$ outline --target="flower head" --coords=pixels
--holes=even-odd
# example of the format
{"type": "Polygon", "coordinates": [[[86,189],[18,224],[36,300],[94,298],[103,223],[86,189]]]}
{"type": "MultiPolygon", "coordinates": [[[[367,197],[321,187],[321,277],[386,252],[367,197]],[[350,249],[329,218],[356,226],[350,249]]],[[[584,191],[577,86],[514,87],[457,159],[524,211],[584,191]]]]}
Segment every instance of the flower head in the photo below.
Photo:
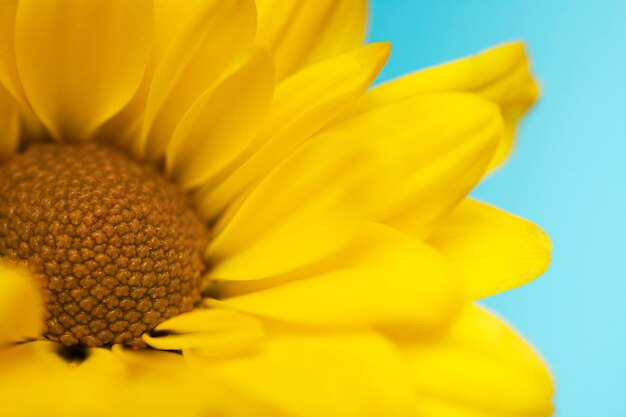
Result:
{"type": "Polygon", "coordinates": [[[362,0],[285,1],[259,0],[106,0],[8,0],[0,3],[0,388],[3,415],[353,416],[550,415],[552,383],[540,358],[507,324],[472,302],[480,298],[521,285],[541,274],[549,262],[550,242],[538,226],[467,197],[470,190],[509,154],[517,122],[538,96],[523,46],[514,43],[367,90],[388,58],[388,43],[363,44],[367,3],[362,0]]]}

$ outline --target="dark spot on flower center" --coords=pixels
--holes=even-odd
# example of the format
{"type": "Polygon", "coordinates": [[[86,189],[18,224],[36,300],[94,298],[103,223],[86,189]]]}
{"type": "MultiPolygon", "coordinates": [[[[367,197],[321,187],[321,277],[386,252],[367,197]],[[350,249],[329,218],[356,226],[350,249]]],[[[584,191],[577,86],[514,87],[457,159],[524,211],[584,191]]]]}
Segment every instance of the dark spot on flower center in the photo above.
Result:
{"type": "Polygon", "coordinates": [[[26,265],[39,279],[46,308],[44,336],[63,345],[93,347],[122,344],[136,348],[144,347],[140,335],[167,319],[192,309],[200,300],[205,267],[203,255],[207,242],[207,230],[183,193],[148,164],[139,162],[115,149],[99,144],[66,145],[56,144],[36,144],[0,165],[0,256],[9,261],[26,265]]]}
{"type": "Polygon", "coordinates": [[[87,347],[83,345],[79,345],[67,346],[60,345],[57,350],[58,355],[69,363],[79,364],[83,362],[87,359],[89,355],[89,351],[87,347]]]}
{"type": "Polygon", "coordinates": [[[173,335],[174,333],[168,330],[153,330],[149,332],[150,336],[155,337],[165,337],[173,335]]]}

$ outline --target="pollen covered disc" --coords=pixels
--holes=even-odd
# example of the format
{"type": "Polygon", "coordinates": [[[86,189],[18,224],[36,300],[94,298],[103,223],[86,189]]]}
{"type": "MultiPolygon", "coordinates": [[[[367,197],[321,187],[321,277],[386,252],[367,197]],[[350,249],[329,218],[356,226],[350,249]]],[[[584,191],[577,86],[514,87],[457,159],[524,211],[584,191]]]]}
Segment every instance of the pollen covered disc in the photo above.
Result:
{"type": "Polygon", "coordinates": [[[0,257],[13,263],[24,264],[38,276],[46,308],[44,336],[68,346],[81,345],[92,347],[122,344],[138,348],[144,346],[140,335],[167,319],[192,309],[201,299],[202,278],[206,268],[202,258],[207,242],[207,229],[183,193],[151,166],[137,161],[117,150],[100,144],[65,145],[59,144],[36,144],[0,165],[0,257]]]}

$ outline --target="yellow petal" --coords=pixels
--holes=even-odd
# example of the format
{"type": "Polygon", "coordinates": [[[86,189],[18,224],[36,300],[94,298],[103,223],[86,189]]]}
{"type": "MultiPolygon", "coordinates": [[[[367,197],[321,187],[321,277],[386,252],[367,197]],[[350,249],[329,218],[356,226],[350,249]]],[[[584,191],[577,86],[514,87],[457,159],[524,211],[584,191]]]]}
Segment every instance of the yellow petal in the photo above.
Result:
{"type": "Polygon", "coordinates": [[[110,347],[110,349],[116,359],[120,361],[129,371],[134,373],[155,374],[159,374],[162,376],[179,374],[184,371],[186,367],[181,355],[166,351],[154,349],[133,349],[117,344],[110,347]]]}
{"type": "Polygon", "coordinates": [[[29,274],[0,264],[0,348],[9,344],[22,341],[26,339],[38,337],[42,332],[43,314],[40,293],[35,281],[29,274]]]}
{"type": "Polygon", "coordinates": [[[335,126],[312,138],[270,172],[260,184],[214,227],[215,235],[207,252],[215,279],[244,280],[264,278],[298,268],[332,254],[345,245],[354,236],[360,215],[381,219],[392,225],[403,224],[405,230],[420,236],[430,230],[436,220],[450,211],[480,179],[495,147],[501,125],[499,114],[495,106],[475,96],[463,94],[432,94],[393,103],[335,126]]]}
{"type": "Polygon", "coordinates": [[[158,1],[157,16],[164,33],[156,39],[156,46],[162,55],[155,68],[146,105],[145,117],[141,138],[142,142],[140,146],[147,146],[147,153],[150,158],[160,158],[164,153],[177,125],[192,104],[217,80],[228,65],[238,56],[252,45],[256,26],[255,21],[256,16],[254,0],[195,0],[191,2],[164,1],[158,1]],[[171,41],[165,37],[171,33],[171,41]]]}
{"type": "MultiPolygon", "coordinates": [[[[90,404],[96,403],[101,394],[109,399],[113,387],[109,377],[119,372],[119,367],[108,359],[110,353],[103,349],[94,351],[97,355],[91,358],[87,366],[76,367],[68,364],[56,354],[56,345],[49,342],[34,342],[0,351],[0,360],[2,371],[0,375],[0,388],[3,394],[0,409],[1,415],[22,416],[47,415],[52,417],[90,415],[94,408],[90,404]]],[[[110,404],[100,404],[100,410],[106,410],[110,404]]]]}
{"type": "Polygon", "coordinates": [[[0,85],[3,85],[10,94],[23,105],[27,103],[19,76],[16,62],[15,51],[15,22],[17,10],[18,0],[0,0],[0,85]]]}
{"type": "Polygon", "coordinates": [[[19,144],[20,130],[20,121],[19,104],[0,83],[0,160],[14,153],[19,144]]]}
{"type": "Polygon", "coordinates": [[[346,251],[339,254],[318,272],[304,274],[300,279],[251,293],[223,299],[221,305],[240,311],[276,320],[326,326],[375,326],[393,329],[441,326],[455,314],[460,300],[459,286],[456,275],[444,260],[426,245],[407,235],[381,225],[369,224],[367,229],[346,251]]]}
{"type": "Polygon", "coordinates": [[[89,349],[86,360],[70,363],[64,360],[56,353],[60,349],[54,343],[37,342],[22,345],[8,350],[0,351],[0,390],[2,394],[0,405],[0,414],[4,416],[27,417],[37,416],[58,417],[113,416],[126,417],[141,416],[166,417],[170,416],[193,417],[209,415],[254,415],[257,410],[264,416],[269,415],[267,406],[248,395],[243,395],[225,386],[216,384],[208,376],[190,371],[180,355],[150,352],[128,352],[115,348],[111,351],[107,349],[89,349]]]}
{"type": "Polygon", "coordinates": [[[457,207],[451,215],[445,219],[429,238],[427,242],[439,251],[457,267],[464,277],[468,294],[471,299],[477,299],[492,295],[525,284],[543,273],[547,268],[550,261],[551,243],[546,234],[535,224],[486,204],[468,198],[457,207]]]}
{"type": "Polygon", "coordinates": [[[358,47],[364,40],[366,26],[367,4],[366,0],[257,0],[259,18],[257,42],[268,47],[275,57],[278,78],[282,79],[301,68],[358,47]]]}
{"type": "MultiPolygon", "coordinates": [[[[216,3],[204,0],[190,0],[183,2],[175,0],[154,0],[154,31],[150,58],[140,86],[131,101],[118,113],[104,124],[97,134],[99,140],[112,141],[125,148],[140,158],[145,157],[145,137],[141,137],[141,131],[146,103],[156,68],[161,64],[168,48],[179,35],[202,23],[206,26],[211,21],[210,12],[216,3]]],[[[194,49],[193,45],[182,45],[185,52],[191,53],[194,49]]],[[[198,41],[199,37],[194,37],[192,41],[198,41]]]]}
{"type": "Polygon", "coordinates": [[[213,279],[243,281],[267,278],[304,267],[341,250],[354,236],[358,229],[358,222],[342,211],[333,209],[334,203],[327,197],[308,205],[304,204],[291,210],[292,205],[285,205],[285,209],[271,208],[271,213],[262,213],[258,211],[263,201],[268,201],[270,193],[261,196],[254,202],[241,208],[245,213],[240,216],[236,213],[234,217],[212,241],[207,252],[208,262],[213,266],[210,273],[213,279]],[[272,219],[266,223],[265,219],[276,216],[284,216],[280,221],[272,219]],[[254,212],[259,213],[255,220],[254,212]],[[249,225],[249,229],[241,228],[249,225]]]}
{"type": "Polygon", "coordinates": [[[279,84],[266,121],[262,130],[255,139],[256,151],[246,157],[231,175],[215,187],[211,186],[199,194],[200,208],[207,218],[212,218],[222,211],[233,198],[251,184],[260,181],[267,172],[290,153],[301,143],[326,124],[331,119],[365,91],[381,69],[387,59],[389,51],[388,44],[379,43],[365,46],[356,50],[300,71],[279,84]]]}
{"type": "Polygon", "coordinates": [[[215,85],[203,94],[190,108],[182,119],[175,132],[167,151],[166,160],[166,169],[183,189],[189,189],[211,180],[246,150],[257,133],[272,100],[274,81],[272,62],[264,49],[259,48],[237,61],[215,85]]]}
{"type": "Polygon", "coordinates": [[[453,416],[482,417],[499,416],[522,417],[546,417],[552,414],[551,398],[553,393],[551,377],[543,362],[528,344],[496,316],[477,306],[469,307],[452,328],[441,336],[428,341],[405,344],[404,348],[415,389],[419,396],[420,416],[429,417],[453,416]]]}
{"type": "Polygon", "coordinates": [[[521,117],[532,105],[538,97],[539,89],[530,72],[529,60],[523,44],[516,42],[500,46],[471,57],[421,71],[387,83],[371,90],[341,117],[346,118],[393,101],[400,100],[418,94],[443,91],[455,91],[476,93],[497,104],[501,109],[506,125],[502,135],[498,150],[495,154],[490,168],[495,167],[507,156],[512,146],[517,123],[521,117]]]}
{"type": "Polygon", "coordinates": [[[156,349],[171,350],[182,350],[193,349],[195,353],[216,358],[232,357],[253,351],[259,344],[263,336],[263,329],[259,322],[253,318],[233,311],[218,309],[199,309],[191,312],[177,316],[160,324],[151,332],[143,335],[144,341],[156,349]]]}
{"type": "Polygon", "coordinates": [[[490,164],[487,170],[489,172],[499,167],[508,157],[514,148],[517,126],[526,111],[523,112],[508,112],[503,114],[504,118],[504,127],[502,137],[490,164]]]}
{"type": "Polygon", "coordinates": [[[346,184],[354,184],[353,177],[361,177],[363,169],[346,170],[349,162],[357,159],[358,155],[340,151],[329,154],[330,145],[315,143],[304,148],[281,163],[248,195],[243,197],[243,202],[235,205],[231,213],[226,213],[213,228],[214,234],[207,252],[208,261],[212,265],[211,276],[216,279],[235,280],[250,280],[264,278],[300,268],[334,253],[347,244],[357,231],[359,221],[349,213],[356,200],[366,200],[366,190],[356,190],[346,184]]]}
{"type": "Polygon", "coordinates": [[[16,23],[16,53],[19,72],[28,99],[34,111],[56,138],[66,140],[85,140],[104,122],[120,110],[134,95],[141,81],[148,61],[152,32],[152,2],[148,0],[127,1],[123,0],[100,1],[68,0],[51,0],[43,2],[35,0],[21,0],[19,4],[16,23]]]}
{"type": "Polygon", "coordinates": [[[393,101],[371,109],[325,129],[321,134],[333,137],[336,143],[348,139],[354,142],[356,147],[370,147],[369,169],[376,173],[376,180],[370,184],[370,191],[374,204],[368,216],[422,238],[430,231],[438,220],[450,212],[453,207],[466,196],[482,177],[497,145],[502,128],[502,120],[497,107],[475,95],[458,93],[432,93],[413,96],[404,100],[393,101]]]}
{"type": "Polygon", "coordinates": [[[258,398],[262,398],[286,415],[302,417],[337,416],[345,417],[388,416],[414,416],[415,404],[398,353],[388,341],[373,333],[341,334],[317,335],[295,334],[269,340],[262,351],[253,356],[221,361],[214,361],[189,352],[183,352],[191,366],[210,375],[228,386],[236,386],[245,394],[258,398]]]}

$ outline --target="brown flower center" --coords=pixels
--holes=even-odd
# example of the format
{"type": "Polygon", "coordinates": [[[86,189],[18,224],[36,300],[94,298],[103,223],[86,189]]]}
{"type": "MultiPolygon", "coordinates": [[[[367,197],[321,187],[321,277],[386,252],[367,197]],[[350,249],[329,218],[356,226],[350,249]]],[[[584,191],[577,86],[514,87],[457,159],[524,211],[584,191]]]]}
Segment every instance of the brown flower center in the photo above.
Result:
{"type": "Polygon", "coordinates": [[[24,264],[39,278],[46,309],[44,336],[68,346],[77,345],[92,347],[122,344],[138,348],[144,346],[140,335],[166,319],[190,310],[200,301],[203,274],[206,270],[202,257],[207,241],[207,230],[183,193],[148,164],[141,163],[112,148],[97,144],[66,145],[56,144],[36,144],[0,165],[0,257],[15,263],[24,264]]]}

